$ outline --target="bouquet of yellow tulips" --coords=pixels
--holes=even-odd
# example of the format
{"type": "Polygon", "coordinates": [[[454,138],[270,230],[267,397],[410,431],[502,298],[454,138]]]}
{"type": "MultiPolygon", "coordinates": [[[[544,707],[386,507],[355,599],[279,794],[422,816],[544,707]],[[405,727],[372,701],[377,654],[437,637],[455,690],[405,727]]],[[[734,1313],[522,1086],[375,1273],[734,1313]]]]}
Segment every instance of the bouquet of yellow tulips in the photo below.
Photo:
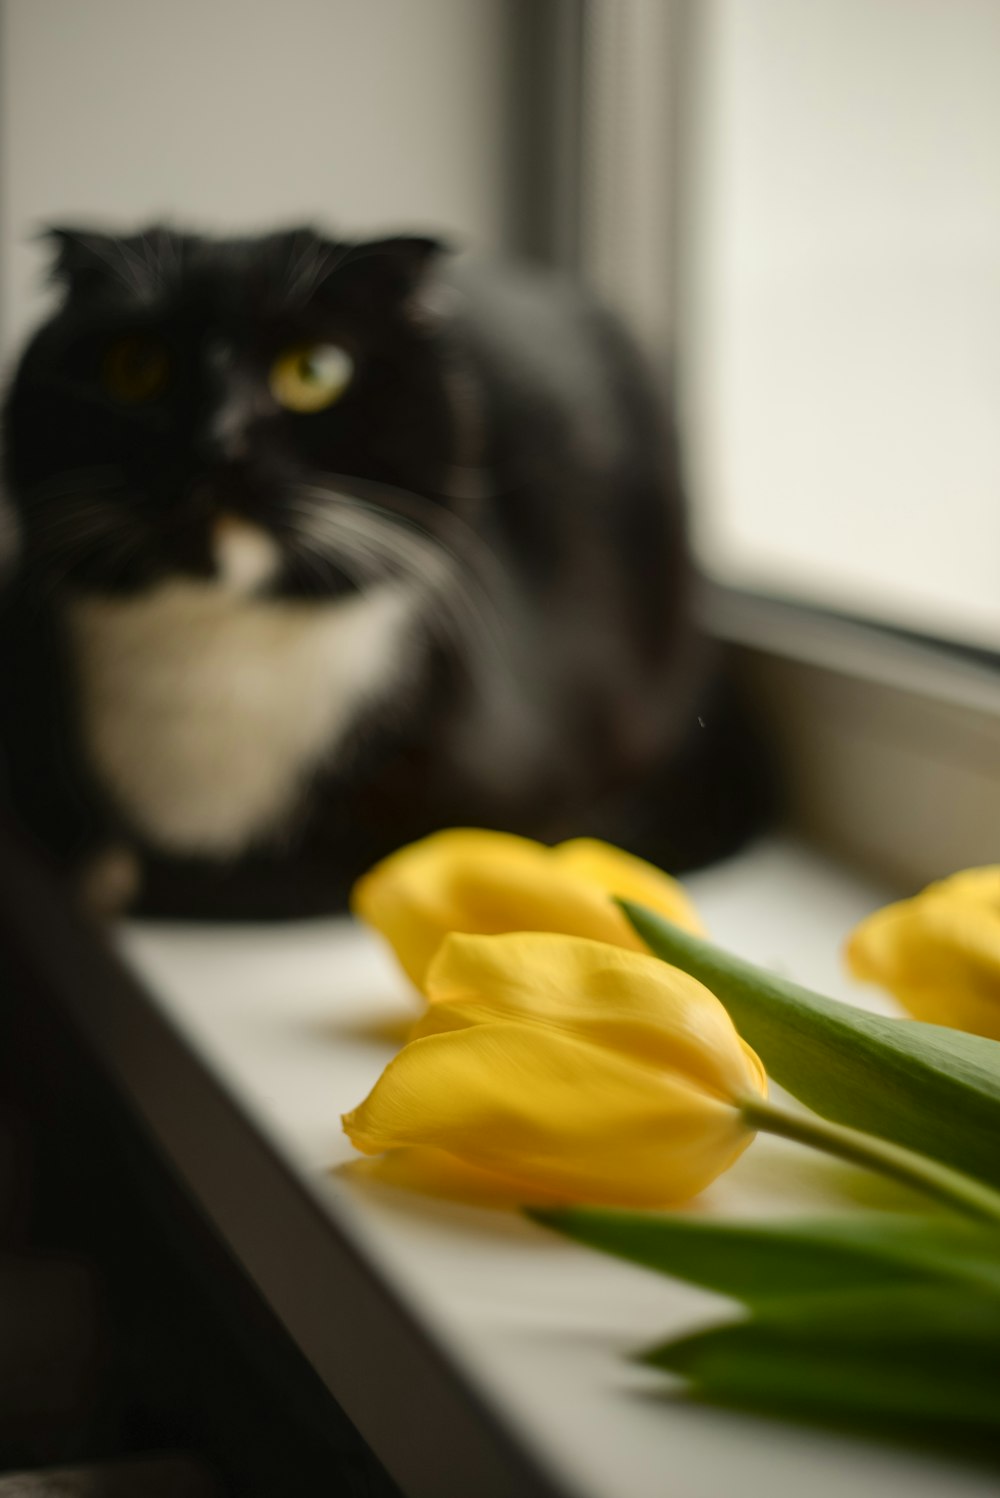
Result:
{"type": "Polygon", "coordinates": [[[1000,972],[1000,869],[970,871],[870,918],[852,937],[847,957],[856,975],[888,986],[919,1019],[886,1019],[807,991],[744,963],[710,944],[681,885],[637,859],[589,839],[547,848],[513,836],[457,829],[404,849],[367,874],[355,888],[354,911],[386,937],[428,1008],[367,1099],[343,1119],[356,1148],[394,1161],[397,1178],[425,1179],[428,1161],[450,1161],[504,1201],[526,1203],[535,1219],[593,1246],[736,1297],[749,1309],[744,1318],[641,1354],[711,1400],[859,1423],[987,1449],[1000,1435],[1000,1040],[1000,972]],[[935,1214],[871,1213],[820,1222],[726,1223],[662,1210],[690,1200],[733,1163],[761,1130],[776,1133],[901,1180],[951,1211],[935,1214]],[[767,1098],[768,1075],[805,1107],[780,1106],[767,1098]]]}

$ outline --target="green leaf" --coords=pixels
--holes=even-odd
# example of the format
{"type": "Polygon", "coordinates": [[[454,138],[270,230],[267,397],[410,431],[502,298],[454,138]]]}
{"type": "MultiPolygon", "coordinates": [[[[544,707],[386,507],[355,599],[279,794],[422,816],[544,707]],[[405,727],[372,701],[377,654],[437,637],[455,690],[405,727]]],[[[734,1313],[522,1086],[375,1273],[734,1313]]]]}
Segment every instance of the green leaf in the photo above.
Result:
{"type": "Polygon", "coordinates": [[[669,1342],[642,1355],[642,1361],[688,1379],[700,1397],[756,1410],[868,1427],[909,1429],[926,1438],[957,1437],[991,1443],[995,1456],[1000,1427],[1000,1303],[955,1285],[902,1285],[809,1297],[788,1297],[761,1308],[750,1318],[669,1342]]]}
{"type": "Polygon", "coordinates": [[[1000,1299],[1000,1231],[942,1218],[874,1213],[768,1222],[715,1220],[687,1215],[598,1208],[530,1209],[529,1217],[589,1246],[759,1307],[781,1298],[819,1292],[932,1280],[952,1280],[974,1285],[1000,1299]]]}
{"type": "Polygon", "coordinates": [[[809,991],[728,954],[635,904],[620,902],[630,921],[654,954],[698,978],[722,1001],[742,1037],[755,1049],[773,1080],[821,1116],[894,1141],[995,1185],[1000,1187],[1000,1042],[917,1021],[882,1017],[809,991]]]}

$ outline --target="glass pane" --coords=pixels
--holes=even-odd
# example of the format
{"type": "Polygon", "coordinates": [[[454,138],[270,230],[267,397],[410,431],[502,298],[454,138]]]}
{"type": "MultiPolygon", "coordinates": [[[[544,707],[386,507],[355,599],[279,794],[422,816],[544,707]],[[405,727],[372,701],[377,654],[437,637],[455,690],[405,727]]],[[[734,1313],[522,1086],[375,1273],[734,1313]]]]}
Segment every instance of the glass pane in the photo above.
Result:
{"type": "Polygon", "coordinates": [[[1000,5],[981,0],[706,0],[696,7],[689,95],[683,353],[701,551],[715,575],[995,647],[1000,642],[1000,5]]]}

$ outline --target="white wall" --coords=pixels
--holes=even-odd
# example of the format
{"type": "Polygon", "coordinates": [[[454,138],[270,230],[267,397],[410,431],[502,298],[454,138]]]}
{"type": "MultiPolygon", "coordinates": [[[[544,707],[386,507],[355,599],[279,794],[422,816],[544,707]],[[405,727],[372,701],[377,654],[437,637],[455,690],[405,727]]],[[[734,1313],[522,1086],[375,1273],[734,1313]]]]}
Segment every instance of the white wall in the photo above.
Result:
{"type": "Polygon", "coordinates": [[[42,254],[25,241],[45,221],[108,221],[128,226],[161,216],[207,228],[253,228],[311,219],[348,230],[406,227],[444,229],[475,245],[502,245],[505,235],[507,83],[503,67],[510,13],[506,0],[195,0],[7,0],[3,3],[0,290],[3,346],[7,351],[38,314],[42,254]]]}
{"type": "Polygon", "coordinates": [[[996,0],[697,0],[698,46],[692,74],[693,132],[689,144],[684,342],[692,464],[698,483],[700,545],[715,569],[730,579],[767,585],[1000,647],[1000,5],[996,0]]]}

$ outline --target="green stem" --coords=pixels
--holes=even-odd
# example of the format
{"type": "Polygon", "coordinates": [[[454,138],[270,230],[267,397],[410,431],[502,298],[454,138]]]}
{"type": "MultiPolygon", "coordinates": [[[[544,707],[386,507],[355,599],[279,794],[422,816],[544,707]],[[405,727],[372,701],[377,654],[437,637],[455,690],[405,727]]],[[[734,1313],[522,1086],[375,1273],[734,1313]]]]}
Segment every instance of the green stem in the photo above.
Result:
{"type": "Polygon", "coordinates": [[[834,1123],[815,1115],[790,1111],[755,1095],[740,1100],[741,1115],[748,1125],[758,1130],[799,1142],[850,1162],[862,1165],[980,1220],[1000,1223],[1000,1193],[977,1181],[935,1161],[886,1140],[834,1123]]]}

